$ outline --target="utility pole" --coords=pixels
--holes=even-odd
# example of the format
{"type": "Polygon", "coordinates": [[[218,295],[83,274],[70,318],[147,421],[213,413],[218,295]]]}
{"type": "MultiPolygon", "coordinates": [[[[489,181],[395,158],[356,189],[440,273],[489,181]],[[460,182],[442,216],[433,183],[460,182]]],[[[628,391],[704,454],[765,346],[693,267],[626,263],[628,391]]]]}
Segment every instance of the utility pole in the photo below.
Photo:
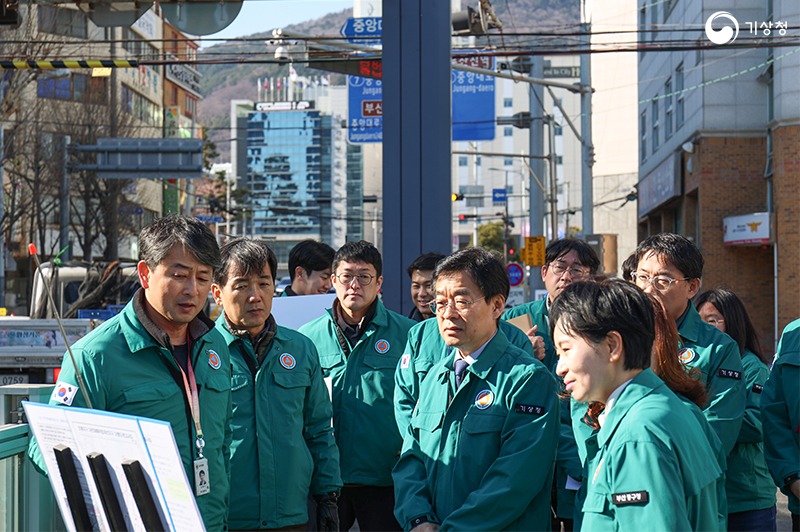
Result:
{"type": "MultiPolygon", "coordinates": [[[[592,103],[591,78],[591,55],[589,51],[590,46],[591,24],[587,22],[586,16],[582,12],[583,20],[580,26],[581,42],[581,48],[587,52],[580,55],[580,84],[582,89],[581,94],[581,107],[582,187],[582,230],[584,235],[593,234],[593,179],[592,168],[594,161],[594,151],[592,142],[591,121],[592,103]]],[[[586,5],[582,5],[583,12],[586,5]]]]}
{"type": "Polygon", "coordinates": [[[70,259],[72,254],[69,248],[69,212],[70,208],[69,177],[70,167],[69,147],[71,140],[70,135],[64,135],[63,140],[62,169],[62,176],[60,186],[60,220],[59,243],[60,250],[66,249],[65,254],[65,259],[70,259]]]}
{"type": "MultiPolygon", "coordinates": [[[[544,162],[541,157],[544,151],[544,140],[543,129],[544,109],[543,105],[544,99],[543,86],[538,84],[530,84],[529,89],[529,110],[531,119],[530,123],[529,136],[530,173],[529,182],[530,205],[529,212],[529,236],[541,236],[545,234],[543,225],[544,207],[544,192],[539,185],[544,175],[544,162]]],[[[544,77],[543,56],[531,56],[531,78],[540,79],[544,77]]],[[[529,275],[531,301],[535,296],[535,290],[545,288],[540,275],[529,275]]]]}

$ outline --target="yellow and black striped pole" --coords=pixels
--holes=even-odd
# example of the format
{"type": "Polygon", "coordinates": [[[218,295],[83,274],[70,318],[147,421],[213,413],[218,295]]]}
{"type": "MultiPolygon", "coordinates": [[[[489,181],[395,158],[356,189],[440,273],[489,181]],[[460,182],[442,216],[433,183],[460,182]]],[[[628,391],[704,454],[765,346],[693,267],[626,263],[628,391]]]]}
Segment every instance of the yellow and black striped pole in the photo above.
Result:
{"type": "Polygon", "coordinates": [[[29,60],[0,61],[0,70],[27,69],[51,70],[58,69],[115,68],[138,68],[138,60],[108,60],[102,59],[100,60],[29,60]]]}

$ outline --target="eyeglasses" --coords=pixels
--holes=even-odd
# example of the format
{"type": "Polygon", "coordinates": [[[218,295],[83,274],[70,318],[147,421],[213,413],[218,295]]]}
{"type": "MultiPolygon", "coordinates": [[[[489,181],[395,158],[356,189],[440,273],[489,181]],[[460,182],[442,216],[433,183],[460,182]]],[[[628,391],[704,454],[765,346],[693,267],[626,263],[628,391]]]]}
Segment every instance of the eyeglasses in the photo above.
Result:
{"type": "Polygon", "coordinates": [[[644,290],[648,284],[652,285],[655,289],[661,292],[668,290],[672,284],[681,281],[689,281],[688,277],[680,279],[675,279],[665,275],[648,276],[647,274],[639,273],[631,273],[631,281],[644,290]]]}
{"type": "Polygon", "coordinates": [[[335,276],[341,284],[346,285],[350,285],[356,279],[358,283],[362,287],[370,285],[375,277],[371,275],[367,274],[363,274],[355,275],[346,273],[335,275],[335,276]]]}
{"type": "Polygon", "coordinates": [[[449,300],[441,300],[430,303],[429,307],[434,314],[443,314],[448,307],[453,307],[457,313],[462,314],[469,311],[470,307],[475,303],[485,298],[485,296],[473,300],[457,299],[451,301],[449,300]]]}
{"type": "Polygon", "coordinates": [[[590,272],[588,267],[578,266],[574,266],[570,267],[564,263],[560,262],[551,262],[548,267],[549,270],[553,272],[557,276],[561,278],[568,270],[572,278],[582,278],[588,276],[590,272]]]}
{"type": "Polygon", "coordinates": [[[723,324],[725,320],[721,318],[709,318],[705,320],[708,324],[710,324],[715,327],[719,324],[723,324]]]}

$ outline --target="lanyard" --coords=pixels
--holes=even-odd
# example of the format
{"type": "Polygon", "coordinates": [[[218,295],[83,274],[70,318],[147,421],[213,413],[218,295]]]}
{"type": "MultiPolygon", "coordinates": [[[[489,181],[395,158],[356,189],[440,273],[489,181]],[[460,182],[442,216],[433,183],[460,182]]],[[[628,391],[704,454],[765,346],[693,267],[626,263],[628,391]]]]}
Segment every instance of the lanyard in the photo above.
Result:
{"type": "Polygon", "coordinates": [[[180,365],[176,362],[181,372],[189,408],[193,419],[196,431],[196,436],[197,458],[203,458],[203,449],[205,445],[200,420],[200,414],[199,395],[196,381],[192,365],[191,354],[191,341],[187,331],[187,357],[188,379],[187,374],[180,365]]]}

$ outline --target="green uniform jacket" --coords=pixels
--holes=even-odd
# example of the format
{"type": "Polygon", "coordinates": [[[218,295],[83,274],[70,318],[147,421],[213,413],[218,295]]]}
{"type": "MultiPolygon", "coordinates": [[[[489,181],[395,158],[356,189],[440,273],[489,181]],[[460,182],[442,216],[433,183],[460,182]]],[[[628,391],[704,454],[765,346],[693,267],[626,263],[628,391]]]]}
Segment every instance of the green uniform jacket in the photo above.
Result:
{"type": "Polygon", "coordinates": [[[411,420],[411,429],[405,437],[402,456],[394,470],[396,504],[395,516],[407,532],[422,518],[441,524],[441,530],[550,530],[550,492],[559,431],[559,404],[555,379],[539,361],[510,344],[503,334],[495,334],[478,358],[467,370],[462,383],[456,393],[452,356],[438,361],[421,384],[419,402],[411,420]]]}
{"type": "MultiPolygon", "coordinates": [[[[409,332],[408,339],[401,359],[395,373],[394,410],[396,420],[401,436],[405,436],[411,421],[412,413],[417,402],[420,384],[433,365],[450,353],[439,332],[437,318],[430,318],[414,325],[409,332]]],[[[516,346],[533,356],[533,347],[528,336],[517,327],[500,319],[499,324],[499,330],[504,333],[511,344],[516,346]]]]}
{"type": "Polygon", "coordinates": [[[800,515],[800,502],[786,486],[787,479],[796,478],[800,473],[800,320],[795,320],[784,329],[770,375],[764,387],[761,399],[761,417],[763,425],[764,443],[764,451],[768,467],[774,481],[788,497],[790,512],[800,515]]]}
{"type": "MultiPolygon", "coordinates": [[[[588,449],[596,453],[597,444],[596,440],[598,432],[582,421],[587,409],[587,404],[571,400],[572,411],[571,416],[575,435],[575,439],[584,471],[583,477],[588,479],[586,461],[588,449]]],[[[718,437],[707,421],[702,411],[698,406],[682,395],[676,394],[686,407],[690,409],[694,417],[700,425],[715,455],[720,470],[724,472],[727,467],[726,454],[718,437]]],[[[725,484],[725,474],[717,478],[716,487],[719,530],[727,530],[727,520],[728,508],[725,484]]],[[[583,516],[582,508],[586,497],[587,482],[584,482],[576,494],[574,522],[574,530],[580,530],[582,526],[583,516]]]]}
{"type": "Polygon", "coordinates": [[[704,410],[707,420],[720,439],[727,454],[731,452],[737,440],[744,416],[747,397],[742,362],[738,344],[730,337],[702,320],[693,305],[689,304],[679,329],[681,345],[680,359],[685,364],[701,371],[703,380],[706,384],[709,403],[704,410]]]}
{"type": "MultiPolygon", "coordinates": [[[[564,398],[561,402],[561,422],[558,457],[556,462],[555,479],[557,490],[556,512],[558,517],[565,519],[572,519],[575,512],[575,501],[576,491],[566,489],[567,475],[577,481],[581,481],[583,469],[579,459],[572,427],[569,399],[564,398]]],[[[558,359],[553,341],[550,334],[549,315],[545,298],[517,306],[507,310],[503,315],[503,319],[509,319],[528,313],[531,318],[532,325],[538,325],[537,336],[542,337],[544,341],[545,355],[543,362],[555,376],[558,359]]],[[[557,377],[559,383],[563,388],[563,382],[561,378],[557,377]]]]}
{"type": "Polygon", "coordinates": [[[545,357],[542,361],[554,375],[555,374],[557,362],[557,357],[554,344],[550,334],[548,318],[548,311],[545,298],[533,301],[507,309],[502,316],[503,321],[526,314],[530,314],[532,325],[538,326],[537,335],[543,338],[545,347],[545,357]]]}
{"type": "Polygon", "coordinates": [[[299,331],[309,337],[317,348],[324,376],[331,379],[332,385],[334,432],[340,453],[341,476],[344,484],[357,484],[375,486],[392,486],[391,472],[403,444],[395,422],[392,402],[394,393],[394,374],[410,329],[416,322],[387,309],[379,299],[374,317],[358,342],[346,357],[337,338],[335,319],[331,309],[323,316],[301,327],[299,331]]]}
{"type": "Polygon", "coordinates": [[[232,529],[278,528],[307,523],[307,495],[338,491],[341,486],[338,451],[335,444],[331,422],[332,412],[330,400],[323,378],[316,349],[309,339],[294,330],[279,326],[260,367],[252,343],[233,335],[228,329],[224,315],[217,320],[216,327],[228,344],[232,363],[233,437],[231,448],[231,477],[236,483],[237,490],[230,503],[229,524],[232,529]]]}
{"type": "Polygon", "coordinates": [[[701,425],[684,404],[651,370],[646,369],[634,378],[621,393],[596,436],[596,448],[588,450],[587,486],[582,528],[590,531],[617,530],[718,530],[720,526],[717,497],[717,485],[723,473],[701,425]]]}
{"type": "Polygon", "coordinates": [[[747,403],[742,425],[737,441],[727,460],[726,488],[729,512],[734,513],[771,508],[776,503],[775,488],[764,457],[762,423],[760,417],[760,404],[762,389],[769,375],[769,368],[753,353],[747,350],[742,358],[746,385],[747,403]]]}
{"type": "MultiPolygon", "coordinates": [[[[171,426],[190,485],[194,488],[195,427],[190,414],[179,367],[169,350],[159,345],[138,320],[131,300],[121,312],[75,343],[72,350],[86,386],[88,395],[95,409],[167,421],[171,426]]],[[[197,503],[207,530],[224,530],[227,522],[229,498],[229,463],[231,439],[231,378],[229,352],[223,339],[210,322],[211,330],[191,342],[191,358],[199,393],[200,417],[205,444],[204,455],[208,461],[208,479],[211,489],[210,493],[197,497],[197,503]]],[[[75,371],[69,358],[65,355],[58,381],[77,386],[75,371]]],[[[72,406],[87,407],[80,389],[74,398],[72,406]]]]}

